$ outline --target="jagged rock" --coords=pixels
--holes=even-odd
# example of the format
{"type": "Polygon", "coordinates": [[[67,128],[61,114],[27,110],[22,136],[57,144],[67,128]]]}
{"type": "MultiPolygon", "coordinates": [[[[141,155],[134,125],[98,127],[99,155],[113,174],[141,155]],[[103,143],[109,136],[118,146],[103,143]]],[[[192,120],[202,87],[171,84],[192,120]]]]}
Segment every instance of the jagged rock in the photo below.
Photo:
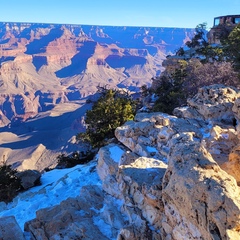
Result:
{"type": "Polygon", "coordinates": [[[214,84],[216,85],[206,86],[198,89],[198,93],[192,98],[187,100],[190,107],[196,109],[206,120],[210,119],[213,121],[217,121],[227,123],[233,125],[235,117],[232,111],[232,108],[236,99],[240,97],[240,91],[233,87],[228,87],[218,84],[214,84]]]}
{"type": "Polygon", "coordinates": [[[228,157],[233,148],[234,147],[238,144],[239,140],[238,138],[236,129],[232,126],[225,126],[225,128],[216,125],[214,126],[210,126],[209,131],[210,129],[209,135],[202,140],[203,143],[216,162],[223,168],[224,163],[228,161],[228,157]]]}
{"type": "Polygon", "coordinates": [[[109,194],[116,197],[120,198],[120,194],[119,188],[116,177],[118,170],[119,162],[121,158],[124,153],[124,150],[119,146],[113,145],[115,144],[111,144],[107,146],[100,149],[98,153],[99,157],[98,158],[97,171],[99,176],[102,181],[102,186],[104,190],[105,191],[109,194]]]}
{"type": "Polygon", "coordinates": [[[122,126],[118,127],[115,131],[116,138],[128,148],[132,151],[140,156],[151,157],[161,160],[165,161],[169,150],[168,146],[168,142],[171,137],[175,134],[179,132],[186,131],[195,132],[196,136],[202,136],[202,131],[200,130],[208,125],[204,121],[195,119],[180,119],[170,115],[162,113],[138,113],[135,117],[135,121],[131,121],[127,122],[122,126]]]}
{"type": "Polygon", "coordinates": [[[35,170],[24,170],[26,171],[19,172],[15,175],[21,179],[21,184],[22,186],[25,190],[37,185],[40,184],[40,180],[41,174],[39,171],[35,170]]]}
{"type": "Polygon", "coordinates": [[[138,239],[138,237],[142,235],[142,239],[150,239],[149,236],[153,234],[154,231],[150,231],[148,224],[149,224],[156,229],[156,233],[160,228],[163,209],[163,204],[161,200],[161,180],[166,170],[167,165],[161,161],[153,158],[140,157],[133,153],[131,153],[126,149],[115,144],[112,144],[102,148],[99,152],[99,157],[97,169],[101,179],[103,182],[103,189],[112,196],[123,200],[123,205],[120,211],[128,218],[128,223],[127,228],[122,229],[118,236],[120,240],[120,236],[124,239],[138,239]]]}
{"type": "Polygon", "coordinates": [[[160,225],[162,215],[163,205],[161,201],[161,184],[163,176],[165,173],[167,166],[166,164],[158,160],[150,158],[140,157],[133,162],[129,164],[120,164],[120,171],[118,177],[118,181],[121,185],[121,192],[125,202],[126,206],[138,207],[141,211],[144,218],[153,226],[157,229],[160,225]]]}
{"type": "Polygon", "coordinates": [[[165,218],[163,226],[166,235],[170,234],[172,240],[191,239],[235,239],[231,237],[234,235],[239,237],[240,219],[240,203],[239,196],[240,192],[238,187],[234,178],[229,175],[221,169],[208,152],[201,144],[199,140],[195,140],[192,133],[182,133],[174,136],[170,142],[170,146],[171,150],[168,158],[169,162],[168,168],[163,180],[163,198],[165,214],[165,218]]]}
{"type": "Polygon", "coordinates": [[[25,240],[23,233],[14,216],[8,216],[4,217],[1,217],[0,220],[0,239],[5,240],[25,240]]]}
{"type": "Polygon", "coordinates": [[[228,161],[223,164],[222,168],[229,174],[233,176],[236,180],[239,186],[240,184],[240,145],[238,145],[234,147],[231,152],[230,152],[228,161]]]}

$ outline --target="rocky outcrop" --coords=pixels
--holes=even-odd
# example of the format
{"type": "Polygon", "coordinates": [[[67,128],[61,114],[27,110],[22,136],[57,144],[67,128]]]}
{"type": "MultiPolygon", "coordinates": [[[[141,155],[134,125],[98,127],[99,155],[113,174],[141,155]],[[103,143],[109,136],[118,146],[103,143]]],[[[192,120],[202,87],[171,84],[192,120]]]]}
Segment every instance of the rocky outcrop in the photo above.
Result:
{"type": "Polygon", "coordinates": [[[37,185],[41,184],[40,181],[41,173],[35,170],[24,170],[26,171],[19,172],[15,175],[21,180],[21,185],[25,190],[37,185]]]}
{"type": "Polygon", "coordinates": [[[91,231],[91,236],[97,236],[103,239],[133,240],[142,239],[173,240],[198,239],[231,240],[240,239],[240,189],[238,185],[239,181],[239,141],[238,112],[237,107],[238,91],[233,88],[227,88],[221,85],[216,85],[199,90],[198,97],[188,101],[192,104],[185,108],[180,108],[175,111],[180,117],[172,116],[161,113],[138,113],[133,121],[126,122],[123,126],[116,128],[115,135],[121,144],[111,144],[101,148],[98,154],[97,172],[102,182],[102,189],[91,187],[92,191],[91,195],[85,195],[85,187],[77,200],[66,200],[77,203],[78,217],[65,208],[58,206],[38,211],[36,219],[26,223],[25,229],[31,232],[33,236],[56,236],[62,239],[60,235],[55,235],[57,231],[75,236],[80,236],[84,239],[91,239],[86,229],[86,236],[81,235],[83,231],[81,226],[87,222],[91,231]],[[90,219],[80,214],[83,208],[95,221],[93,227],[90,219]],[[99,220],[109,232],[99,232],[99,220]],[[63,214],[72,216],[63,224],[63,214]],[[75,227],[73,231],[68,232],[73,223],[75,227]],[[238,121],[228,121],[229,117],[236,119],[238,121]],[[94,212],[89,210],[90,205],[94,212]],[[216,114],[221,110],[219,116],[216,114]],[[57,226],[61,226],[61,231],[57,226]]]}
{"type": "Polygon", "coordinates": [[[223,85],[211,85],[199,89],[198,93],[193,98],[188,100],[189,106],[175,109],[174,114],[179,117],[187,119],[203,119],[208,125],[207,129],[203,129],[203,135],[202,142],[218,163],[221,167],[228,160],[229,155],[233,148],[238,144],[239,140],[238,134],[239,130],[238,124],[237,124],[239,120],[237,106],[239,99],[240,95],[240,91],[233,87],[227,87],[223,85]]]}
{"type": "Polygon", "coordinates": [[[176,135],[171,139],[170,144],[171,151],[168,158],[169,159],[168,168],[163,180],[163,197],[165,218],[163,222],[164,238],[180,240],[189,239],[238,239],[240,236],[239,230],[240,224],[240,202],[239,198],[240,190],[236,183],[235,179],[220,168],[206,149],[201,144],[200,139],[196,139],[193,133],[182,133],[176,135]]]}
{"type": "Polygon", "coordinates": [[[197,110],[197,112],[207,120],[222,122],[222,123],[227,124],[233,125],[235,116],[232,109],[236,99],[240,98],[240,91],[233,87],[228,87],[221,85],[214,85],[203,87],[199,89],[197,94],[192,98],[187,101],[190,107],[197,110]]]}
{"type": "MultiPolygon", "coordinates": [[[[162,195],[163,211],[159,226],[160,234],[163,239],[240,239],[239,226],[239,210],[240,206],[239,195],[239,188],[235,182],[239,180],[238,147],[234,147],[239,143],[237,121],[238,123],[237,106],[239,93],[237,89],[220,85],[201,88],[194,98],[189,100],[189,106],[175,110],[178,116],[183,118],[177,118],[160,113],[146,114],[137,114],[134,122],[128,122],[123,126],[116,129],[116,137],[133,152],[139,156],[152,156],[169,163],[162,182],[162,195]]],[[[140,207],[142,214],[144,210],[140,207]]]]}

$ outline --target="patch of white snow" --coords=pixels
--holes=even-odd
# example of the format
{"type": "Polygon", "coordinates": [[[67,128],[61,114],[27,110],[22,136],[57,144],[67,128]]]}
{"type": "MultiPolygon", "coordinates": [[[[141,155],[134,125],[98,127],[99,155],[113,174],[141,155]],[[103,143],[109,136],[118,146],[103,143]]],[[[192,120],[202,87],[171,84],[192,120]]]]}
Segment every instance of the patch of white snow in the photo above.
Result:
{"type": "Polygon", "coordinates": [[[146,148],[148,152],[153,153],[158,153],[158,150],[156,148],[149,146],[146,147],[146,148]]]}
{"type": "Polygon", "coordinates": [[[41,178],[42,185],[30,189],[25,192],[19,194],[12,202],[1,208],[0,217],[5,216],[15,216],[16,219],[22,230],[24,229],[24,223],[36,217],[36,212],[40,209],[49,207],[54,206],[60,204],[64,200],[70,197],[77,197],[79,194],[82,187],[88,185],[101,185],[98,175],[95,170],[96,161],[92,161],[85,165],[78,165],[72,168],[64,169],[57,169],[44,173],[41,178]]]}
{"type": "Polygon", "coordinates": [[[124,153],[124,152],[121,148],[117,146],[114,146],[110,148],[110,156],[114,161],[118,163],[119,162],[121,158],[124,153]]]}

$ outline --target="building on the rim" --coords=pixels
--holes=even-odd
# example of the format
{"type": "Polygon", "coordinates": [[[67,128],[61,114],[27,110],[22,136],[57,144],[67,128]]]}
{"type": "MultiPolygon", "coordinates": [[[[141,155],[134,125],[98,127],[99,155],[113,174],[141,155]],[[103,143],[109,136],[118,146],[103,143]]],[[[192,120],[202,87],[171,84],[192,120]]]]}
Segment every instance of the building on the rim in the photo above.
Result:
{"type": "Polygon", "coordinates": [[[240,15],[227,15],[223,16],[215,17],[214,20],[213,26],[209,32],[208,35],[208,42],[212,44],[220,44],[220,40],[222,37],[226,37],[233,29],[237,24],[240,24],[240,15]]]}

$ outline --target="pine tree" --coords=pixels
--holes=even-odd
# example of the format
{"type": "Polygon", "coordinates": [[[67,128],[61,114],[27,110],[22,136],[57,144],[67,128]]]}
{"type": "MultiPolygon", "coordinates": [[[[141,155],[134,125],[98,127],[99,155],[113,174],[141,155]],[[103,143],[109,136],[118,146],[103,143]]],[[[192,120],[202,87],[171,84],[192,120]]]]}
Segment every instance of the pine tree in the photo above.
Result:
{"type": "Polygon", "coordinates": [[[17,171],[12,169],[11,170],[11,165],[4,165],[0,167],[0,201],[9,202],[16,196],[21,189],[21,181],[16,175],[17,171]]]}
{"type": "Polygon", "coordinates": [[[119,126],[123,124],[127,121],[133,119],[135,114],[135,102],[128,97],[119,93],[118,91],[110,89],[105,91],[98,101],[94,103],[91,110],[87,111],[85,121],[87,125],[86,133],[78,134],[78,139],[82,139],[89,142],[93,147],[98,147],[102,146],[107,139],[114,137],[114,130],[119,126]]]}

